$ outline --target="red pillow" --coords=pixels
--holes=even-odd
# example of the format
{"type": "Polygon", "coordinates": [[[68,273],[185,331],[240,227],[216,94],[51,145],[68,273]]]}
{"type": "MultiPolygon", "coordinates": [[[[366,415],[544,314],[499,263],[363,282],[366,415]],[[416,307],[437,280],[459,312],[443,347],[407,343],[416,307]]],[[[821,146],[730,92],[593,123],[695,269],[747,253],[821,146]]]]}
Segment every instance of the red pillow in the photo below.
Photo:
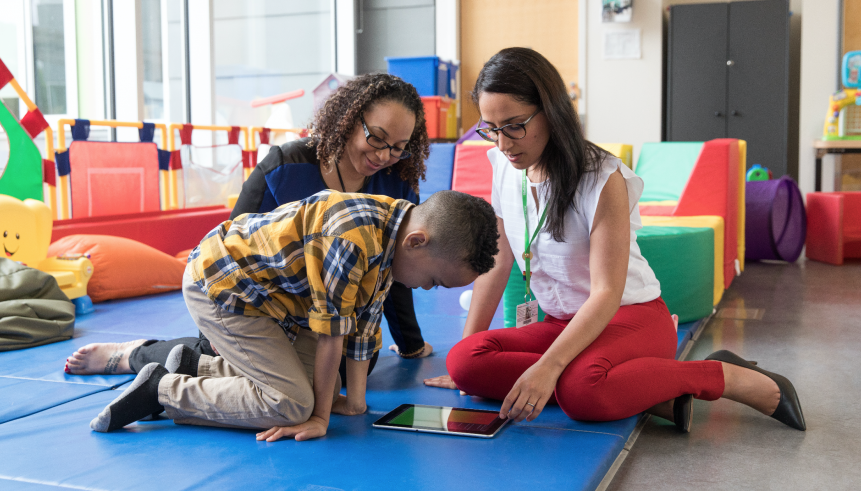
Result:
{"type": "Polygon", "coordinates": [[[184,262],[147,245],[128,238],[103,235],[71,235],[62,238],[50,245],[48,252],[49,257],[78,253],[89,254],[94,267],[92,276],[88,284],[87,293],[95,303],[113,299],[126,298],[175,290],[180,289],[185,266],[184,262]]]}

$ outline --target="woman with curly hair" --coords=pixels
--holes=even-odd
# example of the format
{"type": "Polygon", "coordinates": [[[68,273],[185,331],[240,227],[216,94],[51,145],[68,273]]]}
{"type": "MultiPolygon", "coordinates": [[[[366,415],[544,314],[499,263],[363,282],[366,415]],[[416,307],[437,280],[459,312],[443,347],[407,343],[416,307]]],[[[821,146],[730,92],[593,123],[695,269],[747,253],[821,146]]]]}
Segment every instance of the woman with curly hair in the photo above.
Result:
{"type": "MultiPolygon", "coordinates": [[[[371,74],[357,77],[338,89],[317,112],[311,127],[311,136],[271,148],[268,154],[255,168],[245,183],[229,220],[246,213],[266,213],[283,204],[303,199],[325,189],[383,195],[418,203],[419,180],[425,177],[425,160],[430,153],[422,102],[414,87],[399,78],[386,74],[371,74]]],[[[164,364],[169,352],[180,343],[190,347],[194,353],[216,356],[217,352],[202,334],[197,338],[190,337],[164,341],[143,339],[124,343],[96,343],[82,347],[67,360],[65,371],[72,374],[135,373],[152,361],[164,364]]],[[[390,347],[405,359],[429,356],[433,348],[423,340],[415,315],[411,289],[395,282],[383,309],[396,345],[390,347]]],[[[379,356],[376,351],[369,367],[369,374],[379,356]]],[[[344,359],[341,361],[342,380],[346,380],[344,359]]]]}

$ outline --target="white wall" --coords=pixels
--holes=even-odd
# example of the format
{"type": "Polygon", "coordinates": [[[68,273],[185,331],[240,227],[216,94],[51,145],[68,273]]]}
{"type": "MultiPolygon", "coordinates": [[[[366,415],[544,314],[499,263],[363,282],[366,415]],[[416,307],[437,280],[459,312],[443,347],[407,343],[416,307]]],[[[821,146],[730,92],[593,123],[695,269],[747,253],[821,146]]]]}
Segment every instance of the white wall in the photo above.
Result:
{"type": "Polygon", "coordinates": [[[581,50],[581,57],[585,52],[585,73],[580,76],[585,104],[578,109],[585,112],[586,135],[589,140],[600,143],[626,143],[634,145],[634,161],[636,161],[643,143],[661,141],[663,34],[661,0],[638,0],[633,3],[633,17],[631,23],[602,23],[600,2],[581,0],[585,5],[586,47],[581,50]],[[641,58],[630,60],[604,60],[603,55],[604,32],[618,29],[641,29],[641,58]]]}
{"type": "MultiPolygon", "coordinates": [[[[837,88],[839,0],[807,0],[802,4],[801,41],[801,69],[800,92],[799,137],[799,184],[803,196],[815,189],[815,159],[812,141],[822,137],[824,121],[829,97],[837,88]]],[[[824,159],[823,186],[822,191],[833,191],[834,175],[834,156],[829,156],[824,159]]]]}

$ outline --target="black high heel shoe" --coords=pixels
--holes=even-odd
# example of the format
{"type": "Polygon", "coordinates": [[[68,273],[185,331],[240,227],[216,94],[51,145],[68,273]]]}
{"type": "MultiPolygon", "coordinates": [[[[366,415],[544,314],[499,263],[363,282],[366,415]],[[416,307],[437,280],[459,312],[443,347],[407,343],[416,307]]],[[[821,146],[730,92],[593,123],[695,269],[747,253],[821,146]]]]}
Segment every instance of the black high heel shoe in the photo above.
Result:
{"type": "Polygon", "coordinates": [[[693,398],[692,394],[686,394],[675,398],[673,405],[673,412],[674,422],[681,432],[686,433],[690,433],[692,424],[693,398]]]}
{"type": "Polygon", "coordinates": [[[806,425],[799,399],[793,385],[786,377],[764,370],[729,351],[725,350],[721,350],[713,353],[704,359],[723,362],[749,369],[764,374],[776,383],[780,391],[780,400],[778,405],[771,417],[791,427],[802,431],[806,431],[806,425]]]}

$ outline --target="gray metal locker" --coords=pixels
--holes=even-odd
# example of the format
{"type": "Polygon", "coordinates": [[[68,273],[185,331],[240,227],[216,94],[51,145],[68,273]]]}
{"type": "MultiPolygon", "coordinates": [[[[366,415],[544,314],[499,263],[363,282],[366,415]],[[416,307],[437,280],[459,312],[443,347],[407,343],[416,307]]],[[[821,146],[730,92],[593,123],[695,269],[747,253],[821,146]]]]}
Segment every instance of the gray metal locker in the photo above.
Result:
{"type": "Polygon", "coordinates": [[[787,173],[789,80],[789,19],[788,0],[763,0],[727,3],[677,5],[671,7],[667,50],[666,140],[671,141],[699,141],[727,137],[743,139],[748,142],[747,165],[758,163],[770,168],[776,177],[787,173]]]}

